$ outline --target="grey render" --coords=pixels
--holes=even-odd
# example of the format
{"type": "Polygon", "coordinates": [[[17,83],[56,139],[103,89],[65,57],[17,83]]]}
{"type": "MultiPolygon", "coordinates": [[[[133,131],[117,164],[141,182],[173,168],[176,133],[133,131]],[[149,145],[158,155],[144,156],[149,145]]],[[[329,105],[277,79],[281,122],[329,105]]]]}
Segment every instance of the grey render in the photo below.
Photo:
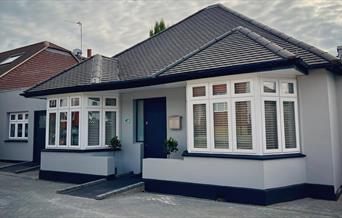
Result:
{"type": "Polygon", "coordinates": [[[46,110],[46,101],[41,99],[29,99],[19,95],[24,91],[21,89],[17,90],[5,91],[0,92],[0,100],[1,104],[0,109],[0,148],[0,159],[5,160],[10,160],[33,161],[33,128],[34,111],[46,110]],[[28,133],[29,137],[27,142],[6,142],[9,137],[9,112],[29,112],[28,133]]]}

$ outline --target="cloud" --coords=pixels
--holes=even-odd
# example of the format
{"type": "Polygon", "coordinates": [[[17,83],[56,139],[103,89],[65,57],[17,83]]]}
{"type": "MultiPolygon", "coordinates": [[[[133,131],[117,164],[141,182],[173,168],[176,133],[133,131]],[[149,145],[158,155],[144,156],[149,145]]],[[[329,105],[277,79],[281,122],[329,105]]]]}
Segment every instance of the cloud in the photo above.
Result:
{"type": "MultiPolygon", "coordinates": [[[[83,48],[93,48],[93,52],[111,56],[147,38],[149,29],[155,21],[162,18],[170,25],[174,24],[202,8],[218,2],[210,0],[164,0],[108,1],[104,0],[94,1],[86,0],[80,1],[76,0],[72,1],[44,1],[40,0],[32,1],[20,0],[22,1],[0,1],[0,37],[3,41],[0,45],[0,52],[37,42],[47,40],[69,49],[80,47],[80,38],[79,27],[75,24],[65,21],[81,21],[83,25],[83,48]]],[[[342,14],[342,1],[316,0],[223,0],[222,4],[250,17],[306,42],[317,46],[334,54],[336,53],[336,46],[342,44],[342,17],[338,15],[342,14]]]]}

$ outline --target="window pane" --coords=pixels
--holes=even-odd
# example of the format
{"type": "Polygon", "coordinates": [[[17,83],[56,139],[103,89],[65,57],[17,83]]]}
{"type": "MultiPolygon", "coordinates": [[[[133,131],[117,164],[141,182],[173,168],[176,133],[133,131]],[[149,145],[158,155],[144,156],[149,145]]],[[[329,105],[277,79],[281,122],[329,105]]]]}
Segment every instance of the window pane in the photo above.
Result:
{"type": "Polygon", "coordinates": [[[213,95],[223,95],[227,94],[227,85],[225,84],[219,84],[217,85],[213,85],[213,95]]]}
{"type": "Polygon", "coordinates": [[[67,145],[67,112],[60,112],[60,122],[59,126],[60,124],[59,131],[59,145],[67,145]]]}
{"type": "Polygon", "coordinates": [[[105,101],[105,106],[116,106],[116,98],[106,98],[105,101]]]}
{"type": "Polygon", "coordinates": [[[264,103],[265,117],[265,124],[266,144],[266,149],[278,149],[278,137],[277,108],[277,102],[275,101],[265,101],[264,103]]]}
{"type": "Polygon", "coordinates": [[[26,122],[24,128],[25,126],[25,134],[24,132],[25,135],[23,136],[28,137],[28,124],[26,122]]]}
{"type": "Polygon", "coordinates": [[[105,145],[110,145],[111,141],[116,135],[116,112],[112,111],[108,112],[109,111],[105,112],[105,145]]]}
{"type": "Polygon", "coordinates": [[[23,114],[18,114],[18,120],[23,120],[23,114]]]}
{"type": "Polygon", "coordinates": [[[56,108],[57,101],[55,100],[50,100],[49,103],[49,107],[52,108],[56,108]]]}
{"type": "Polygon", "coordinates": [[[67,107],[67,98],[62,98],[64,99],[60,99],[60,107],[67,107]]]}
{"type": "Polygon", "coordinates": [[[225,102],[221,103],[215,103],[213,104],[214,130],[214,144],[216,149],[228,149],[229,147],[229,142],[228,115],[227,104],[228,103],[225,102]]]}
{"type": "Polygon", "coordinates": [[[235,94],[251,93],[250,92],[250,82],[238,82],[240,83],[235,83],[234,86],[235,94]]]}
{"type": "Polygon", "coordinates": [[[11,124],[10,127],[10,137],[15,137],[15,124],[11,124]]]}
{"type": "Polygon", "coordinates": [[[207,126],[206,108],[206,104],[194,104],[193,107],[193,115],[194,135],[194,147],[197,148],[207,148],[207,126]]]}
{"type": "Polygon", "coordinates": [[[264,92],[267,93],[276,93],[276,82],[264,82],[263,87],[264,92]]]}
{"type": "Polygon", "coordinates": [[[293,101],[284,101],[283,104],[284,121],[285,143],[285,148],[296,148],[296,133],[295,114],[295,105],[293,101]]]}
{"type": "Polygon", "coordinates": [[[139,142],[143,142],[144,140],[144,101],[142,100],[137,100],[136,103],[136,111],[137,109],[136,118],[136,127],[137,125],[136,134],[136,141],[139,142]]]}
{"type": "Polygon", "coordinates": [[[95,146],[100,144],[99,140],[100,132],[100,112],[98,111],[89,111],[88,114],[88,146],[95,146]]]}
{"type": "Polygon", "coordinates": [[[236,128],[237,148],[240,149],[252,149],[252,134],[251,113],[251,102],[249,101],[242,101],[240,102],[235,102],[236,123],[236,128]]]}
{"type": "Polygon", "coordinates": [[[281,87],[282,89],[284,94],[294,94],[294,83],[282,83],[282,87],[281,87]]]}
{"type": "Polygon", "coordinates": [[[55,145],[56,137],[56,113],[50,113],[49,116],[49,145],[55,145]]]}
{"type": "Polygon", "coordinates": [[[17,137],[22,137],[23,135],[23,124],[19,123],[18,125],[17,123],[17,137]]]}
{"type": "Polygon", "coordinates": [[[78,146],[79,144],[79,113],[78,111],[74,111],[72,112],[71,113],[71,146],[78,146]]]}
{"type": "Polygon", "coordinates": [[[25,116],[25,120],[28,120],[28,114],[26,112],[25,116]]]}
{"type": "Polygon", "coordinates": [[[92,97],[88,98],[88,106],[100,106],[100,98],[98,97],[92,97]]]}
{"type": "Polygon", "coordinates": [[[199,97],[206,96],[206,91],[205,86],[202,86],[198,87],[193,87],[192,90],[193,97],[199,97]]]}
{"type": "Polygon", "coordinates": [[[78,98],[71,98],[71,106],[79,106],[80,104],[80,99],[78,98]]]}
{"type": "Polygon", "coordinates": [[[10,116],[10,120],[15,120],[16,119],[16,115],[15,114],[11,114],[10,116]]]}

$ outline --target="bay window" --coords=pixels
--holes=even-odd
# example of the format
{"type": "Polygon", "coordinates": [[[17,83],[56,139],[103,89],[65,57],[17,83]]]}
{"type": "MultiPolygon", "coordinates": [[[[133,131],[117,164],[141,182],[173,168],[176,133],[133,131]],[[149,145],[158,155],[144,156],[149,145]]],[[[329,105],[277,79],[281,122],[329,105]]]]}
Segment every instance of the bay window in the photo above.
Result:
{"type": "Polygon", "coordinates": [[[187,100],[188,127],[189,135],[188,140],[190,152],[229,153],[265,154],[295,152],[300,152],[299,142],[296,82],[294,79],[268,79],[255,76],[251,78],[238,80],[220,79],[220,82],[210,79],[214,82],[198,83],[192,82],[192,84],[187,86],[187,100]],[[206,90],[210,90],[209,94],[206,90]]]}
{"type": "Polygon", "coordinates": [[[47,117],[46,144],[48,148],[73,149],[89,149],[109,146],[113,137],[118,136],[118,97],[102,96],[91,96],[81,95],[79,96],[62,96],[58,98],[54,98],[48,99],[47,108],[48,108],[47,117]],[[84,126],[83,130],[80,128],[84,126]]]}

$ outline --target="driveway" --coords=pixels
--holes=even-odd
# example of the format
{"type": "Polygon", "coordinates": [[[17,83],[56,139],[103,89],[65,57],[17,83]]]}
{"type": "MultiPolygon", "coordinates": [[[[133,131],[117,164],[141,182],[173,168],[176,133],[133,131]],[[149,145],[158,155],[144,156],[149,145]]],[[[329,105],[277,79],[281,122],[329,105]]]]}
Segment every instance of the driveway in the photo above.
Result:
{"type": "Polygon", "coordinates": [[[342,217],[342,201],[337,202],[320,200],[306,199],[264,207],[229,203],[177,196],[146,193],[136,193],[118,196],[100,201],[64,195],[56,194],[56,190],[70,186],[70,184],[50,182],[36,179],[35,175],[25,174],[19,176],[0,173],[0,217],[342,217]]]}

